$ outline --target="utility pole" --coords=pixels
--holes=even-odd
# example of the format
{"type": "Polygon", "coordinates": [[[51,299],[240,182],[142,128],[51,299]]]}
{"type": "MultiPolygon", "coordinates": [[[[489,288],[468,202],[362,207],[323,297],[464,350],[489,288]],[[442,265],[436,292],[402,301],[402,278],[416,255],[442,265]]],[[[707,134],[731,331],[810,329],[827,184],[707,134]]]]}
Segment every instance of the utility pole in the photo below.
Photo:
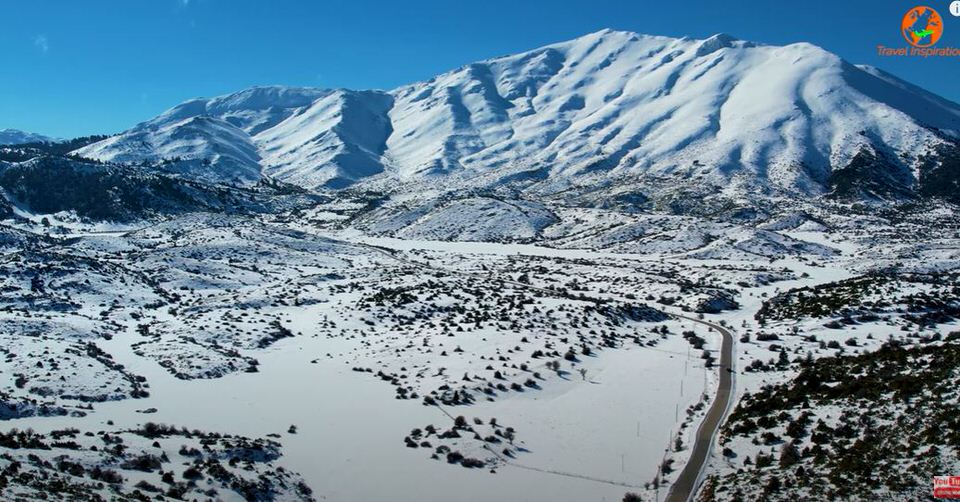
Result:
{"type": "Polygon", "coordinates": [[[705,395],[707,392],[707,374],[708,370],[705,365],[704,370],[703,377],[704,375],[703,391],[705,395]]]}
{"type": "Polygon", "coordinates": [[[656,502],[659,502],[659,486],[660,470],[661,466],[658,466],[657,469],[654,480],[655,492],[655,498],[656,502]]]}

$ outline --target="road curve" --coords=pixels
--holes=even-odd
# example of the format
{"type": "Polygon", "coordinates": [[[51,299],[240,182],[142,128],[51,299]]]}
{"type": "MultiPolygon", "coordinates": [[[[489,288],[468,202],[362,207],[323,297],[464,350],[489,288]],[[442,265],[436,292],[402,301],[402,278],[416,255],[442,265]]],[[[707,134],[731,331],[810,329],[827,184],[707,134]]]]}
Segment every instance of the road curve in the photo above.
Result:
{"type": "Polygon", "coordinates": [[[671,487],[664,502],[686,502],[692,499],[698,487],[701,475],[711,450],[714,439],[728,408],[733,395],[733,376],[731,363],[733,356],[733,335],[729,330],[716,324],[685,316],[677,315],[675,316],[702,324],[717,330],[722,336],[721,352],[719,366],[720,379],[716,395],[696,434],[695,441],[690,458],[676,480],[671,487]]]}
{"type": "MultiPolygon", "coordinates": [[[[671,486],[664,502],[686,502],[694,497],[699,484],[700,477],[711,449],[713,441],[733,397],[733,375],[732,371],[733,349],[733,335],[730,330],[714,323],[688,316],[669,312],[664,312],[672,317],[697,323],[717,330],[722,336],[719,366],[720,379],[716,396],[697,432],[691,456],[677,479],[671,486]]],[[[396,260],[416,267],[469,276],[473,276],[486,280],[491,279],[475,273],[451,271],[406,258],[391,248],[364,243],[353,242],[384,254],[396,260]]],[[[553,295],[560,292],[512,280],[497,278],[501,282],[553,295]]]]}

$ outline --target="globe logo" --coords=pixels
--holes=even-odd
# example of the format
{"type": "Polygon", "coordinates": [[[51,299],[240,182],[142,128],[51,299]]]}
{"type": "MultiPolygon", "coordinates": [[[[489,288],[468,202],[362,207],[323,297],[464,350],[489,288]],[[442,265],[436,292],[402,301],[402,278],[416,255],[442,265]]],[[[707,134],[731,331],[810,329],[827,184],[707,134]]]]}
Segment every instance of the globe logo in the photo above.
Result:
{"type": "Polygon", "coordinates": [[[943,25],[941,16],[935,9],[925,6],[916,6],[907,12],[903,17],[901,24],[901,32],[906,40],[915,47],[923,48],[932,46],[941,38],[943,31],[943,25]]]}

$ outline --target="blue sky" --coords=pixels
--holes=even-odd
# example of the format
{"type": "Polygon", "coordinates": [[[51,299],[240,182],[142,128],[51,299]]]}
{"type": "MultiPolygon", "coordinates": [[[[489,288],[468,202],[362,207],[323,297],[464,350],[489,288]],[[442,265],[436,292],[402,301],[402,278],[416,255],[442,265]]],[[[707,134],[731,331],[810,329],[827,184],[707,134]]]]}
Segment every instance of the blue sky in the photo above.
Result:
{"type": "MultiPolygon", "coordinates": [[[[118,132],[191,97],[215,95],[264,84],[387,89],[426,78],[472,61],[513,53],[576,37],[605,27],[660,35],[702,38],[721,31],[744,39],[773,44],[811,41],[853,62],[875,65],[954,101],[960,101],[960,58],[892,58],[876,56],[876,45],[904,46],[899,30],[900,18],[915,1],[738,1],[732,0],[655,2],[592,0],[587,1],[487,0],[481,2],[336,0],[75,0],[0,0],[0,128],[10,127],[62,137],[118,132]]],[[[960,47],[960,19],[949,14],[949,0],[923,0],[944,15],[946,29],[938,47],[960,47]]]]}

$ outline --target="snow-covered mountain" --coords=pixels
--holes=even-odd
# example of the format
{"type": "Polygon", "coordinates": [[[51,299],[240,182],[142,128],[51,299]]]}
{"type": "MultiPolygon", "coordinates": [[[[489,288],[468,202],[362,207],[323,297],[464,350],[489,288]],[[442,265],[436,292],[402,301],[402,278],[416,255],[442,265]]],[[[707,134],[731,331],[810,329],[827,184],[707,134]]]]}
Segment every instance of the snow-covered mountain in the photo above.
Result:
{"type": "Polygon", "coordinates": [[[664,177],[737,194],[769,191],[805,196],[834,192],[854,196],[909,195],[916,192],[942,195],[944,185],[954,192],[960,172],[960,106],[873,68],[856,66],[816,46],[801,42],[781,47],[754,44],[721,34],[705,40],[679,39],[605,30],[520,54],[467,65],[431,79],[386,92],[263,87],[215,98],[189,101],[122,134],[79,150],[80,155],[107,161],[135,162],[180,159],[168,164],[190,175],[230,181],[253,181],[260,174],[307,187],[343,188],[363,180],[428,181],[438,186],[488,186],[519,180],[554,193],[582,180],[664,177]]]}
{"type": "Polygon", "coordinates": [[[57,139],[34,133],[8,128],[9,129],[0,129],[0,145],[17,145],[29,143],[48,142],[53,142],[58,141],[57,139]]]}

